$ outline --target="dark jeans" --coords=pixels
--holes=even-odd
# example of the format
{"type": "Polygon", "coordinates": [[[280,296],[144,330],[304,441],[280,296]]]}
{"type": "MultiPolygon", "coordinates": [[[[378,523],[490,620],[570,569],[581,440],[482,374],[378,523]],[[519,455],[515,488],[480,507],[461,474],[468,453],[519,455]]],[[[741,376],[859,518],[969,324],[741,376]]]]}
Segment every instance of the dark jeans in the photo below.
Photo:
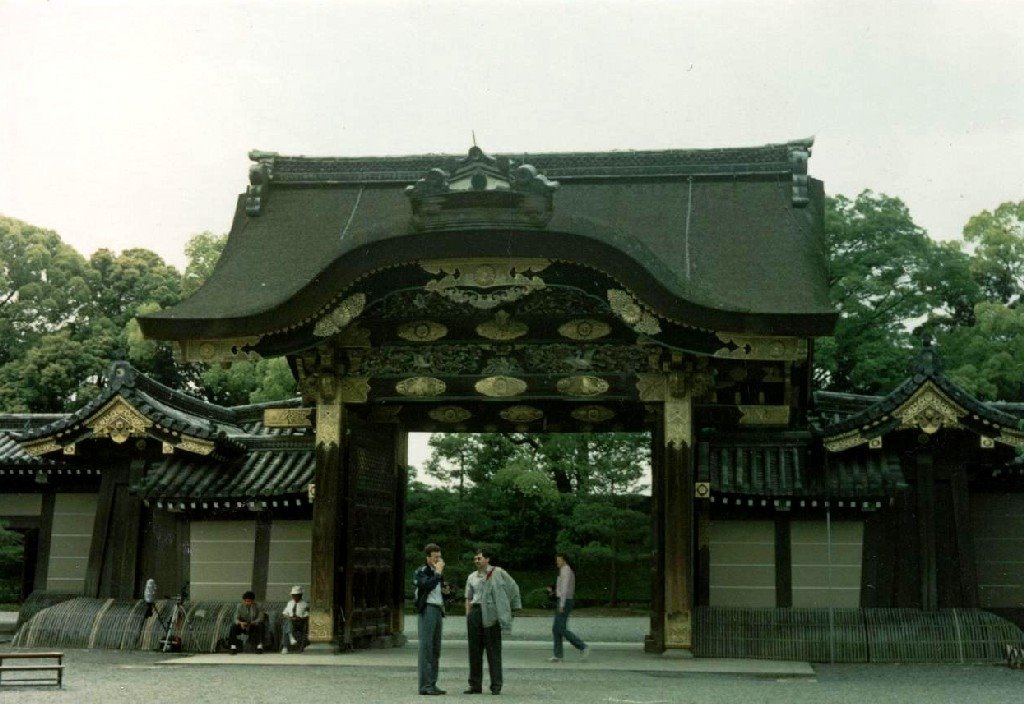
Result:
{"type": "Polygon", "coordinates": [[[563,657],[563,637],[569,641],[574,647],[581,651],[586,647],[584,642],[567,628],[568,620],[573,607],[573,599],[567,599],[563,610],[559,612],[556,604],[556,611],[552,630],[554,641],[554,656],[559,658],[563,657]]]}
{"type": "Polygon", "coordinates": [[[482,690],[483,667],[482,666],[483,654],[486,650],[491,692],[500,691],[503,685],[501,651],[501,626],[497,623],[489,627],[484,627],[482,617],[482,608],[474,605],[467,616],[467,632],[469,656],[469,688],[476,690],[482,690]]]}
{"type": "Polygon", "coordinates": [[[419,689],[420,693],[437,686],[439,663],[439,657],[442,639],[443,613],[440,607],[428,604],[418,616],[418,661],[419,689]]]}
{"type": "Polygon", "coordinates": [[[243,630],[241,626],[236,622],[231,627],[228,637],[228,642],[230,646],[234,646],[241,649],[241,643],[238,637],[243,633],[248,635],[248,641],[252,644],[254,651],[257,645],[263,646],[265,635],[265,623],[262,622],[249,625],[248,629],[243,630]]]}

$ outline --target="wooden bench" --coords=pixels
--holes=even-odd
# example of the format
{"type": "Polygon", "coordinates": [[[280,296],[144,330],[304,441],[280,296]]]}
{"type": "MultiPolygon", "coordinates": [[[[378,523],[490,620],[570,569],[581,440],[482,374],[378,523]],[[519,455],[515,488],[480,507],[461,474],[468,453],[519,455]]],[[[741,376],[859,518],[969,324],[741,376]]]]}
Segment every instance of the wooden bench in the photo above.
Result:
{"type": "Polygon", "coordinates": [[[63,652],[1,652],[0,657],[0,685],[54,685],[62,688],[62,678],[64,667],[62,663],[63,652]],[[18,673],[30,675],[29,677],[4,678],[4,673],[18,673]],[[47,663],[33,662],[8,664],[10,660],[21,661],[40,661],[45,660],[52,661],[47,663]],[[37,675],[48,671],[55,676],[43,678],[37,675]]]}

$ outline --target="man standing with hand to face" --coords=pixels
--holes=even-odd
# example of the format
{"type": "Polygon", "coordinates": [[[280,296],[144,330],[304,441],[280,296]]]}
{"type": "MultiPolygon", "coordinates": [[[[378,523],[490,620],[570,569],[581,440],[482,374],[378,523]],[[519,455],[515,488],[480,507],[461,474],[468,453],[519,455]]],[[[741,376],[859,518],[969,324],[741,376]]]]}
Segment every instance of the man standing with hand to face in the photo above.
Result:
{"type": "Polygon", "coordinates": [[[414,574],[415,600],[415,609],[418,615],[418,657],[419,695],[445,695],[445,691],[438,688],[437,684],[444,612],[443,590],[444,586],[443,573],[445,565],[438,544],[430,543],[423,548],[426,556],[425,564],[420,566],[414,574]]]}

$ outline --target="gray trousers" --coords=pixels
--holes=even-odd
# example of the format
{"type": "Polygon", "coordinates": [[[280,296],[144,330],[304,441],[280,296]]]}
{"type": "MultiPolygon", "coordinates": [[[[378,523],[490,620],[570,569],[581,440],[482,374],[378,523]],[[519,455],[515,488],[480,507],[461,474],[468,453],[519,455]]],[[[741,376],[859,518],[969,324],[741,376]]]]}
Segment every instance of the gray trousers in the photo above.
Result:
{"type": "Polygon", "coordinates": [[[435,605],[428,604],[418,616],[418,658],[419,692],[423,691],[437,686],[440,653],[442,638],[443,614],[442,609],[435,605]]]}
{"type": "Polygon", "coordinates": [[[488,628],[483,625],[481,606],[473,606],[467,616],[467,630],[469,661],[469,688],[476,690],[482,690],[483,669],[482,664],[483,654],[486,650],[491,692],[500,691],[503,683],[501,649],[501,626],[496,623],[488,628]]]}

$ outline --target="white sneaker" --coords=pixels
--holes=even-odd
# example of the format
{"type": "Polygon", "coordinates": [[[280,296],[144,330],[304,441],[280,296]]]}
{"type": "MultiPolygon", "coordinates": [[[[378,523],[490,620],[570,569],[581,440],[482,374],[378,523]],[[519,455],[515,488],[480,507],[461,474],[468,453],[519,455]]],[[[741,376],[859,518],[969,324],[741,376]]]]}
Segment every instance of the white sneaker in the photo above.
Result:
{"type": "Polygon", "coordinates": [[[231,645],[230,648],[230,652],[232,655],[237,654],[238,650],[236,645],[231,645]]]}
{"type": "Polygon", "coordinates": [[[290,652],[289,651],[288,647],[282,647],[280,651],[281,654],[287,654],[290,652]]]}
{"type": "Polygon", "coordinates": [[[296,646],[298,643],[297,639],[293,636],[289,635],[289,642],[290,646],[296,646]]]}
{"type": "Polygon", "coordinates": [[[551,657],[547,659],[547,662],[552,663],[560,663],[562,662],[562,658],[556,657],[551,657]]]}
{"type": "Polygon", "coordinates": [[[259,654],[263,653],[263,646],[260,644],[256,646],[256,653],[259,654]]]}
{"type": "Polygon", "coordinates": [[[590,652],[589,646],[585,646],[579,651],[581,659],[588,659],[590,652]]]}

